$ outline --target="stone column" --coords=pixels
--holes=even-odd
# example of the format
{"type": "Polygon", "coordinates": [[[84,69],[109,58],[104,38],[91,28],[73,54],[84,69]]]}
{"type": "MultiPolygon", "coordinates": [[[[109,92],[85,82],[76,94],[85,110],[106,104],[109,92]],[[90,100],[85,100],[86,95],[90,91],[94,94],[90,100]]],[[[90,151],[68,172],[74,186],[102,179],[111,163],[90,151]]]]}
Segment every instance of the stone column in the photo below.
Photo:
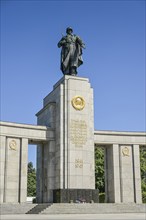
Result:
{"type": "Polygon", "coordinates": [[[118,144],[114,144],[110,146],[108,146],[106,147],[105,158],[105,180],[106,198],[106,202],[110,202],[117,203],[121,202],[120,187],[120,183],[119,168],[120,170],[119,163],[119,146],[118,144]]]}
{"type": "Polygon", "coordinates": [[[140,166],[140,162],[139,145],[133,145],[133,164],[134,180],[134,184],[135,198],[135,202],[138,203],[142,203],[142,199],[141,184],[141,179],[140,166]]]}
{"type": "Polygon", "coordinates": [[[38,144],[37,147],[37,174],[36,189],[36,197],[37,203],[42,203],[43,201],[43,155],[44,149],[42,148],[44,148],[43,144],[38,144]]]}
{"type": "MultiPolygon", "coordinates": [[[[55,150],[55,141],[53,140],[49,140],[51,141],[47,142],[37,145],[37,202],[40,203],[53,202],[53,191],[55,188],[55,169],[56,169],[55,165],[57,160],[56,161],[55,150]]],[[[55,127],[55,121],[59,119],[58,118],[56,114],[56,105],[54,101],[55,100],[53,100],[45,106],[44,107],[38,114],[37,112],[38,120],[38,124],[41,125],[45,125],[52,128],[53,130],[55,127]]]]}
{"type": "Polygon", "coordinates": [[[56,160],[55,162],[55,141],[49,141],[48,150],[47,148],[46,163],[46,173],[47,177],[46,175],[47,187],[47,201],[45,202],[53,202],[53,191],[55,188],[55,176],[58,175],[56,176],[60,175],[58,173],[57,175],[55,171],[56,160]]]}
{"type": "Polygon", "coordinates": [[[121,145],[120,148],[120,174],[121,192],[121,202],[125,203],[134,202],[135,202],[134,182],[134,172],[133,150],[133,146],[131,145],[121,145]]]}
{"type": "Polygon", "coordinates": [[[53,191],[55,188],[55,149],[55,145],[54,141],[49,141],[48,143],[40,145],[37,146],[38,150],[37,148],[37,202],[40,203],[44,203],[48,202],[52,203],[53,201],[53,191]]]}
{"type": "Polygon", "coordinates": [[[19,201],[20,203],[25,202],[26,202],[27,198],[27,174],[28,158],[28,139],[24,138],[23,137],[21,141],[20,156],[20,160],[19,181],[20,182],[19,187],[19,201]]]}
{"type": "Polygon", "coordinates": [[[20,152],[21,140],[18,138],[7,138],[6,143],[6,147],[5,166],[5,174],[4,187],[5,185],[4,194],[4,202],[9,203],[18,203],[20,199],[20,191],[19,193],[20,185],[20,152]]]}
{"type": "Polygon", "coordinates": [[[4,136],[0,136],[0,162],[1,160],[0,165],[1,172],[0,175],[0,203],[3,203],[4,201],[4,188],[5,182],[4,183],[5,178],[4,180],[5,174],[5,158],[6,142],[6,137],[4,136]]]}

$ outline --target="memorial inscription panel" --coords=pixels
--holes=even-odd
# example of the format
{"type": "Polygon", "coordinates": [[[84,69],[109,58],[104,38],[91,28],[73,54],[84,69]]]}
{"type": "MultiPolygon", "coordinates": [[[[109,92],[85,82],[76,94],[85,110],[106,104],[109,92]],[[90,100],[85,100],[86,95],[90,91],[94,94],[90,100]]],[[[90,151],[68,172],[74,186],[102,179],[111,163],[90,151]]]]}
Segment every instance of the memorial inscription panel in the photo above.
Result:
{"type": "Polygon", "coordinates": [[[87,125],[85,121],[83,120],[71,120],[70,127],[70,137],[71,143],[76,145],[78,147],[82,147],[87,141],[87,125]]]}

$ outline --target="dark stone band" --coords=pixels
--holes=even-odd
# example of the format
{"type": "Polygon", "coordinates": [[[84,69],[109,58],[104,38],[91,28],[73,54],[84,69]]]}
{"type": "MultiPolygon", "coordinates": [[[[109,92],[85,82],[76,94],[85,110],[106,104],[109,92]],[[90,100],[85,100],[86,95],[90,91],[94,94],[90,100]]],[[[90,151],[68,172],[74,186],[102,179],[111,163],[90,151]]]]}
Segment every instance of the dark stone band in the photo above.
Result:
{"type": "Polygon", "coordinates": [[[68,203],[72,202],[76,203],[79,202],[83,202],[92,203],[90,202],[98,203],[99,201],[99,193],[98,189],[56,189],[54,190],[53,191],[53,202],[56,203],[68,203]]]}

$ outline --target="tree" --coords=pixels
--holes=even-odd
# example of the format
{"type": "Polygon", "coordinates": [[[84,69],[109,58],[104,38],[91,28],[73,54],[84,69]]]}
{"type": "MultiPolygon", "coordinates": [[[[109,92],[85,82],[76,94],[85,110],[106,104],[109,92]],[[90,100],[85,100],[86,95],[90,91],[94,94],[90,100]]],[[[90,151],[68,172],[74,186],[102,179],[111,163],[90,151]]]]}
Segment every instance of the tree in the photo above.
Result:
{"type": "Polygon", "coordinates": [[[96,147],[95,150],[95,185],[96,189],[99,189],[99,193],[104,193],[105,191],[105,186],[104,171],[104,149],[101,147],[96,147]]]}
{"type": "Polygon", "coordinates": [[[141,147],[140,150],[140,162],[141,176],[141,181],[142,193],[142,197],[143,203],[146,203],[146,147],[141,147]]]}
{"type": "Polygon", "coordinates": [[[27,178],[28,176],[27,181],[27,196],[34,197],[32,196],[36,196],[36,171],[34,167],[33,169],[33,164],[34,163],[30,162],[28,164],[28,174],[27,178]]]}

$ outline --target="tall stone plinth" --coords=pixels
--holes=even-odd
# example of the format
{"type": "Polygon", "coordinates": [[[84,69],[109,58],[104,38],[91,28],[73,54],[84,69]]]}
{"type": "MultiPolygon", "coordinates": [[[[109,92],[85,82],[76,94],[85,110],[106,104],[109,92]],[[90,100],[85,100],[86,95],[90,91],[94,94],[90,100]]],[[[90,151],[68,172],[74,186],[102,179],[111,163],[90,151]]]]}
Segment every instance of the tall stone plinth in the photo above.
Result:
{"type": "Polygon", "coordinates": [[[59,82],[54,85],[53,90],[49,95],[44,98],[43,109],[37,113],[38,121],[38,125],[45,125],[54,128],[56,136],[54,143],[53,141],[43,146],[38,146],[38,174],[37,196],[38,202],[69,202],[69,200],[74,200],[79,198],[83,198],[87,201],[91,200],[98,201],[98,192],[95,188],[94,159],[94,125],[93,102],[93,90],[87,78],[83,78],[65,75],[59,82]]]}

